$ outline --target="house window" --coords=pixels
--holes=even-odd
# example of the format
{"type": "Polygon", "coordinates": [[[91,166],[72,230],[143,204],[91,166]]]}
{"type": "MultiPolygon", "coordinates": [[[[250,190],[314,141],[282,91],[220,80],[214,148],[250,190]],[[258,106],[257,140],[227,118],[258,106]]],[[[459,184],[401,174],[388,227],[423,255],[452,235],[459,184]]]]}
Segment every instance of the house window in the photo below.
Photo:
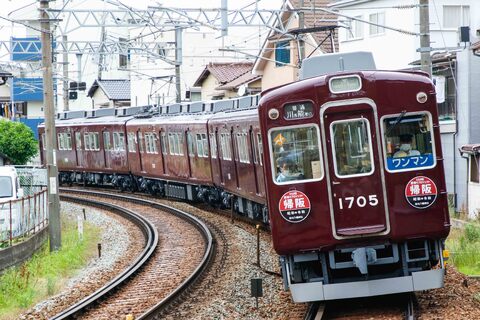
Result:
{"type": "Polygon", "coordinates": [[[369,25],[369,31],[370,35],[377,35],[384,34],[385,32],[385,28],[381,27],[381,26],[385,25],[385,14],[384,12],[380,12],[378,13],[374,13],[369,15],[369,20],[372,24],[373,23],[377,25],[369,25]]]}
{"type": "MultiPolygon", "coordinates": [[[[349,20],[346,22],[347,26],[347,34],[346,39],[348,40],[359,39],[363,37],[363,23],[357,20],[349,20]]],[[[357,16],[353,18],[362,19],[362,17],[361,16],[357,16]]]]}
{"type": "Polygon", "coordinates": [[[444,81],[440,81],[441,78],[437,78],[438,85],[444,86],[444,97],[443,101],[439,101],[438,104],[439,120],[444,121],[451,120],[455,120],[456,116],[455,113],[456,97],[455,82],[453,76],[448,76],[450,77],[445,77],[444,84],[441,83],[444,81]]]}
{"type": "Polygon", "coordinates": [[[449,6],[451,5],[443,6],[443,24],[444,28],[457,28],[461,26],[470,26],[470,10],[469,6],[455,5],[449,6]]]}
{"type": "Polygon", "coordinates": [[[478,158],[476,155],[471,155],[470,158],[470,182],[479,183],[480,181],[479,177],[478,158]]]}
{"type": "MultiPolygon", "coordinates": [[[[126,68],[128,65],[129,55],[127,54],[121,54],[123,53],[119,54],[119,67],[122,68],[126,68]]],[[[128,46],[127,41],[127,39],[123,38],[119,38],[119,43],[121,50],[122,51],[126,51],[128,46]]]]}
{"type": "Polygon", "coordinates": [[[282,41],[277,43],[276,42],[275,51],[275,57],[276,65],[277,67],[282,66],[283,66],[290,63],[290,42],[288,41],[282,41]]]}

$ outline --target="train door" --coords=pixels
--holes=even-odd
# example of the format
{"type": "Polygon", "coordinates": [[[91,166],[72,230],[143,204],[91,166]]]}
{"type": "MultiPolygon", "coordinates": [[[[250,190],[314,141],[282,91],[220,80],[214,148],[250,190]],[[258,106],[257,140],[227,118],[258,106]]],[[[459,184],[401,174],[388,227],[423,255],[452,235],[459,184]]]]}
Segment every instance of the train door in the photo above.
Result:
{"type": "Polygon", "coordinates": [[[215,128],[215,141],[217,144],[216,148],[217,152],[217,155],[220,180],[220,181],[223,186],[225,182],[224,181],[223,171],[221,158],[223,158],[223,148],[222,150],[222,154],[219,152],[221,148],[220,147],[218,144],[218,143],[222,143],[223,140],[220,135],[218,131],[218,128],[215,128]]]}
{"type": "Polygon", "coordinates": [[[75,138],[75,150],[77,165],[77,167],[83,167],[84,165],[84,160],[83,156],[84,154],[82,148],[82,135],[80,131],[76,131],[74,132],[75,138]]]}
{"type": "Polygon", "coordinates": [[[253,159],[253,164],[255,184],[255,194],[259,194],[260,193],[259,188],[259,182],[257,170],[258,160],[258,155],[256,149],[255,142],[255,138],[253,128],[254,127],[250,126],[249,131],[250,153],[250,159],[253,159]]]}
{"type": "Polygon", "coordinates": [[[143,133],[138,128],[137,133],[138,148],[137,150],[139,157],[139,161],[140,171],[144,173],[143,158],[144,147],[143,142],[143,133]]]}
{"type": "Polygon", "coordinates": [[[384,175],[379,137],[380,137],[375,106],[358,102],[337,102],[322,106],[323,135],[326,142],[324,146],[328,164],[328,180],[329,186],[331,215],[334,234],[337,238],[378,234],[384,234],[389,232],[389,224],[384,175]]]}
{"type": "Polygon", "coordinates": [[[167,143],[166,134],[162,128],[159,132],[160,140],[160,149],[162,165],[162,173],[165,174],[166,174],[166,166],[165,162],[167,153],[167,143]]]}

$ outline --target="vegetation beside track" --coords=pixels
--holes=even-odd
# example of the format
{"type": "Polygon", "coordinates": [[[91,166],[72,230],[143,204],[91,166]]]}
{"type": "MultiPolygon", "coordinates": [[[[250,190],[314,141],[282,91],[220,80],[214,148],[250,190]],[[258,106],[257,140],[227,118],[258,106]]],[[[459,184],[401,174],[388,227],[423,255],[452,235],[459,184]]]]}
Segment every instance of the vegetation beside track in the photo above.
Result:
{"type": "Polygon", "coordinates": [[[50,253],[48,243],[28,261],[18,267],[8,269],[0,278],[0,320],[15,319],[22,311],[47,298],[58,293],[66,284],[68,279],[75,275],[78,270],[87,264],[90,259],[97,254],[97,244],[100,237],[100,229],[85,222],[84,227],[83,241],[79,238],[76,220],[71,220],[63,219],[62,224],[62,248],[58,252],[50,253]]]}
{"type": "Polygon", "coordinates": [[[449,263],[454,265],[459,271],[467,275],[480,275],[480,224],[477,222],[470,222],[465,225],[465,228],[461,229],[453,228],[446,242],[447,249],[449,249],[451,253],[451,257],[449,263]]]}

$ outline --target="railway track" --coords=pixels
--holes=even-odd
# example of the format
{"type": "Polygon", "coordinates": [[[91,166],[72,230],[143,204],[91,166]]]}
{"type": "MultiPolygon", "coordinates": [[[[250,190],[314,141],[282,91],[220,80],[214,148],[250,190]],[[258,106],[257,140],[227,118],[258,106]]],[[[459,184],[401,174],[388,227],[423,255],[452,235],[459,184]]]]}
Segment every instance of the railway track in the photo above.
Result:
{"type": "Polygon", "coordinates": [[[416,319],[415,309],[416,297],[414,293],[408,294],[400,294],[385,296],[365,298],[318,302],[309,304],[308,310],[305,315],[304,320],[320,320],[373,319],[399,319],[412,320],[416,319]]]}
{"type": "Polygon", "coordinates": [[[212,235],[208,227],[199,219],[187,213],[171,207],[150,201],[129,196],[99,192],[62,189],[62,200],[90,205],[114,211],[133,222],[140,227],[145,237],[144,250],[124,272],[89,296],[74,305],[55,315],[52,319],[63,319],[81,317],[85,319],[108,319],[125,317],[126,313],[131,314],[137,319],[148,319],[155,318],[164,313],[185,292],[195,283],[208,268],[213,256],[215,247],[212,235]],[[65,193],[81,194],[83,197],[74,197],[65,193]],[[195,252],[189,252],[189,247],[193,248],[195,252]],[[107,203],[99,199],[109,199],[107,203]]]}

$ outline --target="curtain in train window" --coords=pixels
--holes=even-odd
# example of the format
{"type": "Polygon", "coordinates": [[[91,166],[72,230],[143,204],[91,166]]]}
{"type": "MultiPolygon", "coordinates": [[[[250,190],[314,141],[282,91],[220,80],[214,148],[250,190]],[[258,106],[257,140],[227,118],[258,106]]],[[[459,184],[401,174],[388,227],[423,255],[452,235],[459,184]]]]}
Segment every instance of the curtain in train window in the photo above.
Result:
{"type": "Polygon", "coordinates": [[[330,128],[333,141],[333,153],[335,172],[338,177],[345,177],[359,175],[367,175],[373,173],[373,155],[372,151],[370,129],[368,119],[358,119],[332,122],[330,128]]]}
{"type": "Polygon", "coordinates": [[[316,179],[321,179],[323,175],[323,168],[320,160],[319,133],[318,127],[313,125],[308,126],[280,128],[270,131],[270,144],[272,156],[272,166],[274,181],[277,183],[316,179]]]}
{"type": "Polygon", "coordinates": [[[433,148],[433,143],[432,127],[429,114],[425,113],[411,115],[403,113],[399,115],[384,117],[383,122],[384,147],[386,157],[387,171],[415,170],[419,168],[426,168],[435,166],[435,158],[433,148]]]}

